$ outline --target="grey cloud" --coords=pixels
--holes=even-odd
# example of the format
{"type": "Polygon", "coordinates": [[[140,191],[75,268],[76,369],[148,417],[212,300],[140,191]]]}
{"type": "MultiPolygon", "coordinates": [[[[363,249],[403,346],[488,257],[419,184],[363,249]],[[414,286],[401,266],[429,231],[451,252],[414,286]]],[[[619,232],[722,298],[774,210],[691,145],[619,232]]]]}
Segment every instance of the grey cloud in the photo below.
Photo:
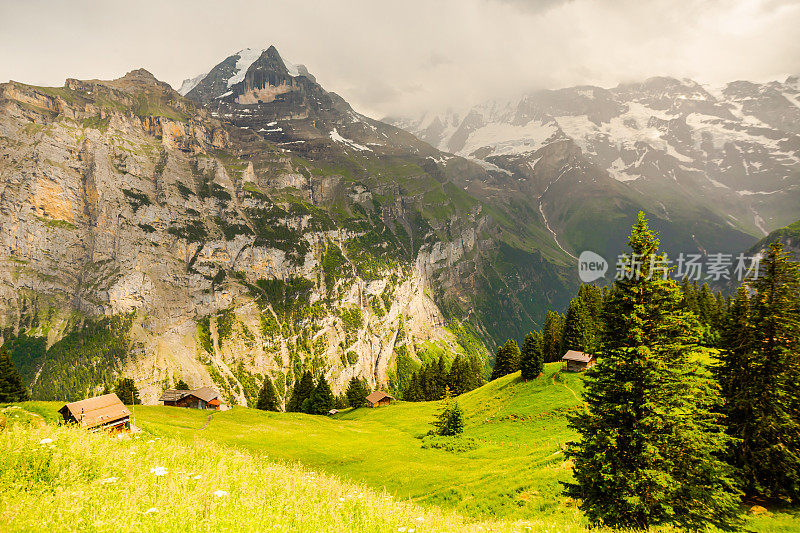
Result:
{"type": "Polygon", "coordinates": [[[462,106],[484,99],[511,96],[527,90],[585,84],[609,86],[657,75],[691,77],[701,82],[717,83],[738,79],[768,80],[800,72],[800,2],[784,0],[567,0],[460,0],[381,2],[363,0],[271,2],[180,0],[173,2],[142,0],[134,4],[80,0],[60,2],[0,0],[0,81],[11,79],[38,84],[61,85],[66,77],[111,78],[142,66],[177,87],[184,78],[194,77],[241,48],[275,45],[287,59],[305,64],[323,86],[342,95],[359,111],[376,116],[415,112],[423,109],[462,106]]]}

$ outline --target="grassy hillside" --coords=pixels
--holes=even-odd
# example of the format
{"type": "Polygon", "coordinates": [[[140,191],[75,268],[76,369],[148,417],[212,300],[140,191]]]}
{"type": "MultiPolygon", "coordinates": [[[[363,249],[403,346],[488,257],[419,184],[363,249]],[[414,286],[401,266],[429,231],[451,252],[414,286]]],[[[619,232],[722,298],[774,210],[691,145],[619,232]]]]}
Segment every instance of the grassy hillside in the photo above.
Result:
{"type": "Polygon", "coordinates": [[[459,453],[436,449],[424,449],[420,437],[432,428],[429,424],[438,409],[438,403],[400,403],[384,409],[362,409],[346,412],[336,418],[318,417],[300,414],[268,413],[239,408],[216,414],[206,431],[195,431],[205,423],[206,414],[196,411],[149,407],[137,408],[137,423],[150,432],[164,436],[210,439],[244,448],[276,460],[295,461],[388,491],[397,497],[427,504],[444,505],[470,516],[492,515],[514,517],[538,516],[562,518],[579,516],[574,507],[560,496],[560,482],[570,479],[570,469],[564,463],[562,444],[574,435],[567,429],[565,414],[581,408],[573,391],[580,390],[580,377],[574,374],[558,375],[565,383],[555,380],[559,364],[547,366],[546,375],[531,383],[521,383],[518,374],[501,379],[463,396],[459,400],[467,415],[466,437],[476,439],[477,449],[459,453]]]}
{"type": "MultiPolygon", "coordinates": [[[[208,412],[151,406],[136,406],[136,423],[144,429],[147,436],[131,442],[132,450],[149,458],[144,472],[130,472],[127,448],[103,448],[123,462],[119,469],[136,485],[140,474],[146,482],[151,463],[166,462],[170,471],[196,472],[205,467],[203,475],[216,480],[213,461],[235,462],[224,478],[240,492],[243,504],[257,492],[258,476],[272,470],[313,479],[306,467],[322,473],[331,490],[360,491],[379,503],[385,490],[396,501],[409,502],[414,513],[433,512],[437,517],[436,531],[466,530],[458,515],[474,521],[502,518],[505,522],[482,526],[489,530],[523,530],[527,524],[535,531],[580,531],[585,524],[575,503],[561,495],[560,482],[571,478],[571,466],[563,456],[563,444],[575,436],[567,426],[566,415],[584,408],[579,399],[583,376],[559,372],[560,364],[547,364],[545,375],[532,382],[522,382],[518,374],[505,377],[458,398],[467,416],[465,437],[459,441],[475,447],[459,453],[430,447],[430,439],[420,439],[430,428],[429,423],[438,409],[438,403],[398,403],[387,408],[349,410],[333,418],[287,413],[268,413],[242,408],[213,414],[207,429],[200,430],[208,420],[208,412]],[[241,479],[235,480],[234,468],[242,469],[241,479]],[[334,473],[340,482],[327,477],[334,473]]],[[[776,511],[774,515],[748,518],[749,531],[779,532],[800,531],[800,518],[795,510],[776,511]]],[[[326,506],[322,513],[326,522],[314,522],[323,530],[335,530],[334,523],[360,532],[388,526],[387,531],[396,531],[399,526],[426,532],[424,527],[397,525],[393,522],[358,522],[358,517],[334,517],[326,506]]],[[[23,407],[52,421],[57,404],[48,402],[27,402],[23,407]]],[[[139,498],[154,500],[154,485],[146,483],[139,498]]],[[[190,503],[187,517],[201,512],[201,504],[190,503]]],[[[112,446],[105,440],[92,438],[90,446],[112,446]]],[[[235,520],[258,520],[250,510],[235,520]]],[[[186,498],[196,498],[195,488],[184,487],[186,498]]],[[[65,503],[48,500],[48,512],[65,503]]],[[[211,530],[234,522],[209,522],[211,530]]],[[[79,481],[57,481],[65,490],[79,481]]],[[[79,454],[77,439],[66,434],[76,449],[69,453],[79,454]]],[[[47,447],[35,446],[36,453],[49,453],[47,447]]],[[[263,489],[271,494],[279,489],[267,484],[263,489]]],[[[164,494],[159,501],[159,505],[171,505],[164,494]]],[[[0,463],[0,472],[16,466],[0,463]]],[[[325,505],[318,499],[309,501],[307,505],[325,505]]],[[[290,485],[293,492],[311,490],[290,485]]],[[[87,461],[99,460],[93,451],[87,461]]],[[[82,487],[94,485],[84,479],[82,487]]],[[[373,506],[369,512],[384,512],[373,506]]],[[[0,432],[0,443],[8,438],[0,432]]],[[[36,482],[51,483],[48,477],[36,482]]],[[[426,518],[426,527],[435,522],[426,518]]]]}

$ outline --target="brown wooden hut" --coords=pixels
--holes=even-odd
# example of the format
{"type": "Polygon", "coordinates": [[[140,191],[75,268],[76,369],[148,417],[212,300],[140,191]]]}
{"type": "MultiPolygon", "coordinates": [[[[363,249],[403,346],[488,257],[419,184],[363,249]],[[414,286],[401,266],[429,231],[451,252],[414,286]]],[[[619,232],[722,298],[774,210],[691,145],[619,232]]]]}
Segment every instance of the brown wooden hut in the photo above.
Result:
{"type": "Polygon", "coordinates": [[[367,406],[372,408],[377,407],[388,406],[394,398],[386,393],[382,391],[374,391],[366,397],[367,406]]]}
{"type": "Polygon", "coordinates": [[[566,370],[573,372],[581,372],[593,366],[596,362],[596,358],[593,354],[588,354],[578,351],[568,350],[561,360],[566,362],[566,370]]]}
{"type": "Polygon", "coordinates": [[[62,416],[65,422],[76,424],[83,428],[93,431],[104,429],[125,430],[130,428],[130,417],[131,413],[114,393],[66,404],[58,411],[62,416]]]}
{"type": "Polygon", "coordinates": [[[165,391],[159,399],[166,406],[170,406],[199,409],[212,410],[219,410],[221,404],[218,398],[219,395],[217,391],[209,387],[203,387],[193,390],[183,390],[169,389],[165,391]]]}

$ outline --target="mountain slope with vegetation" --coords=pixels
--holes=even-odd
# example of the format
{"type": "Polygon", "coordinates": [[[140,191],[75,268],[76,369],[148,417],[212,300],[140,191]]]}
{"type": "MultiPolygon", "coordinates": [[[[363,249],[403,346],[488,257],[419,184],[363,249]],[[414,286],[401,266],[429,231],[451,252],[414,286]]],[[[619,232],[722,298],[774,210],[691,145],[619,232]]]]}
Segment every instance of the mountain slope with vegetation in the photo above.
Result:
{"type": "Polygon", "coordinates": [[[490,348],[503,337],[534,326],[547,307],[560,306],[570,286],[564,254],[547,241],[513,233],[513,217],[468,194],[454,181],[486,173],[478,165],[442,153],[401,130],[355,113],[345,101],[320,87],[308,72],[286,63],[273,47],[259,52],[245,70],[216,69],[216,83],[201,78],[186,99],[142,69],[115,80],[67,80],[65,87],[38,87],[12,82],[0,86],[0,184],[3,188],[2,231],[0,235],[0,335],[35,398],[72,399],[87,397],[125,376],[134,378],[145,402],[154,402],[162,390],[182,379],[191,386],[215,383],[228,403],[254,405],[266,376],[273,381],[282,407],[305,369],[326,376],[336,393],[354,376],[395,391],[402,376],[442,352],[480,358],[485,366],[490,348]]]}

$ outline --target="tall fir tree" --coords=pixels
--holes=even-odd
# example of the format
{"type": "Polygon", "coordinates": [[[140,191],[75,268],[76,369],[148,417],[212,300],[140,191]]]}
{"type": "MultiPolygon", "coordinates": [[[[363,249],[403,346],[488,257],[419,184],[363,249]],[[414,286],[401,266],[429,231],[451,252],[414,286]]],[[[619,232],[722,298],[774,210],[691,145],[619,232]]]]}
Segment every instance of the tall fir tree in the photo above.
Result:
{"type": "Polygon", "coordinates": [[[257,402],[256,409],[270,411],[279,411],[280,407],[276,390],[272,381],[269,376],[266,376],[259,394],[257,402]]]}
{"type": "Polygon", "coordinates": [[[462,433],[464,429],[464,417],[463,412],[458,403],[453,397],[448,387],[443,397],[441,410],[437,414],[432,424],[436,429],[435,434],[442,436],[456,436],[462,433]]]}
{"type": "Polygon", "coordinates": [[[310,408],[308,412],[319,415],[326,415],[334,408],[335,398],[329,385],[324,375],[321,375],[317,384],[310,397],[310,408]]]}
{"type": "Polygon", "coordinates": [[[661,524],[673,524],[685,529],[702,529],[710,525],[727,528],[737,525],[739,493],[735,485],[732,468],[719,458],[730,442],[718,413],[719,395],[709,374],[693,361],[697,356],[700,328],[693,314],[681,309],[681,292],[674,282],[651,269],[651,256],[659,266],[658,241],[649,228],[644,214],[640,213],[629,240],[634,257],[646,258],[639,269],[628,263],[629,277],[615,281],[605,307],[606,328],[597,364],[587,372],[584,391],[587,411],[571,418],[570,423],[581,439],[568,445],[567,455],[574,460],[575,482],[567,484],[567,494],[582,501],[581,506],[591,522],[613,527],[644,529],[661,524]]]}
{"type": "Polygon", "coordinates": [[[508,374],[516,372],[520,369],[520,350],[516,342],[512,339],[508,339],[505,344],[499,347],[496,353],[495,363],[490,380],[495,380],[508,374]]]}
{"type": "Polygon", "coordinates": [[[544,371],[544,358],[542,346],[542,335],[538,332],[529,332],[526,336],[522,347],[520,351],[520,363],[521,375],[524,380],[531,380],[536,378],[544,371]]]}
{"type": "Polygon", "coordinates": [[[137,405],[142,403],[139,397],[139,392],[132,378],[123,378],[118,381],[114,391],[118,398],[126,405],[137,405]]]}
{"type": "Polygon", "coordinates": [[[730,434],[740,441],[730,448],[733,462],[739,469],[746,492],[751,495],[795,501],[800,500],[800,384],[800,277],[797,264],[792,262],[779,240],[768,249],[757,278],[747,280],[753,294],[747,302],[745,290],[740,289],[729,312],[723,353],[719,373],[726,400],[730,434]]]}
{"type": "MultiPolygon", "coordinates": [[[[366,402],[366,398],[372,391],[365,379],[360,379],[354,376],[350,380],[345,394],[350,407],[356,408],[364,406],[366,402]]],[[[416,379],[416,375],[412,374],[410,382],[412,382],[416,379]]],[[[413,402],[417,400],[409,400],[413,402]]]]}
{"type": "Polygon", "coordinates": [[[467,384],[469,368],[468,363],[461,354],[457,354],[456,357],[451,364],[447,377],[447,385],[454,395],[460,395],[467,391],[467,384]]]}
{"type": "Polygon", "coordinates": [[[313,376],[309,370],[306,370],[303,374],[300,381],[294,386],[287,408],[287,412],[302,412],[303,403],[310,397],[315,387],[314,383],[313,376]]]}
{"type": "Polygon", "coordinates": [[[546,315],[543,331],[543,351],[546,362],[551,362],[560,361],[563,354],[562,348],[563,330],[563,317],[558,313],[549,310],[546,315]]]}
{"type": "Polygon", "coordinates": [[[179,379],[174,387],[178,390],[190,390],[189,386],[183,379],[179,379]]]}
{"type": "Polygon", "coordinates": [[[584,352],[591,352],[594,347],[594,325],[584,304],[578,296],[570,302],[567,313],[564,320],[564,327],[562,345],[562,351],[573,350],[584,352]]]}
{"type": "Polygon", "coordinates": [[[0,403],[5,403],[25,401],[29,398],[28,392],[12,360],[8,351],[3,347],[0,351],[0,403]]]}

